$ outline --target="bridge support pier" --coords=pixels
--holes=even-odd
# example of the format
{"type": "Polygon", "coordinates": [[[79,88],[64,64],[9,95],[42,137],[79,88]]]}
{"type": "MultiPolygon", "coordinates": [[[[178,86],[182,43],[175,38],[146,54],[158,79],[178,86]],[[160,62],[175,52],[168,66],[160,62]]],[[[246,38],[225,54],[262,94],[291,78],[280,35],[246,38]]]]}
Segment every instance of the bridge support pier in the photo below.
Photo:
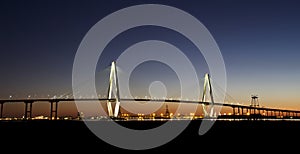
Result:
{"type": "Polygon", "coordinates": [[[54,114],[54,120],[57,120],[57,116],[58,106],[58,101],[50,101],[50,118],[48,119],[53,120],[53,112],[54,114]]]}
{"type": "Polygon", "coordinates": [[[233,114],[231,115],[235,115],[235,107],[231,108],[233,109],[233,114]]]}
{"type": "Polygon", "coordinates": [[[244,108],[241,108],[241,115],[244,115],[244,108]]]}
{"type": "Polygon", "coordinates": [[[0,118],[3,118],[3,112],[4,102],[0,102],[1,107],[0,112],[0,118]]]}
{"type": "Polygon", "coordinates": [[[24,104],[25,102],[25,107],[24,120],[27,120],[32,118],[32,103],[34,102],[30,101],[25,101],[24,104]]]}

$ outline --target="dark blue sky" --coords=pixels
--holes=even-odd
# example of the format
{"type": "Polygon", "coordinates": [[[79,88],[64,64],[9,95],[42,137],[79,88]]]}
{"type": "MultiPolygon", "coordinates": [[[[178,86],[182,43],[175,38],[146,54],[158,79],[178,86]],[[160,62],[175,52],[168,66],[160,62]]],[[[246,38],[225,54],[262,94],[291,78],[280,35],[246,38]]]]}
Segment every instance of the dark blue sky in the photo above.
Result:
{"type": "MultiPolygon", "coordinates": [[[[0,70],[1,74],[0,79],[0,98],[7,98],[11,95],[22,97],[30,95],[44,96],[48,94],[53,95],[72,91],[72,65],[78,46],[85,35],[92,26],[104,17],[117,10],[134,5],[148,3],[155,3],[173,6],[186,11],[200,20],[210,32],[216,41],[222,53],[226,65],[228,86],[227,87],[228,93],[238,101],[246,104],[250,103],[250,96],[257,93],[265,106],[292,107],[300,108],[299,98],[300,84],[300,19],[300,3],[295,0],[267,1],[251,0],[231,0],[223,1],[219,0],[191,1],[131,1],[127,0],[99,1],[69,0],[58,1],[48,0],[39,1],[35,0],[6,0],[0,2],[0,52],[0,70]]],[[[149,39],[159,39],[178,45],[191,60],[195,66],[201,66],[197,73],[201,76],[207,69],[200,54],[196,52],[193,45],[177,33],[157,27],[145,27],[130,30],[119,36],[113,43],[120,45],[108,47],[104,60],[98,67],[99,72],[106,68],[120,53],[114,49],[124,49],[132,43],[149,39]]],[[[145,65],[140,68],[152,67],[145,65]]],[[[159,70],[153,73],[160,74],[159,70]]]]}

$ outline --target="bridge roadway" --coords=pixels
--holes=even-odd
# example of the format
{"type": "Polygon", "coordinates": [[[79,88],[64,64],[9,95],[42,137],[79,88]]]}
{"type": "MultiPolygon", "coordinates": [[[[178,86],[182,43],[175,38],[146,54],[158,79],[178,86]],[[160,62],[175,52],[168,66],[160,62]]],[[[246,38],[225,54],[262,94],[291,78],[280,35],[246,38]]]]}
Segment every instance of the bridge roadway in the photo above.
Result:
{"type": "MultiPolygon", "coordinates": [[[[233,111],[232,115],[262,115],[266,117],[297,117],[295,118],[300,117],[300,111],[296,110],[280,109],[264,107],[252,106],[243,105],[239,104],[225,103],[220,103],[216,102],[214,103],[210,102],[206,102],[187,100],[164,99],[151,99],[141,98],[133,99],[121,98],[120,101],[127,102],[132,102],[136,101],[143,102],[147,101],[156,102],[185,103],[200,104],[209,105],[229,107],[231,107],[233,111]]],[[[20,102],[25,103],[25,108],[24,119],[30,119],[32,116],[32,104],[36,102],[49,102],[50,104],[50,119],[57,119],[58,105],[59,102],[65,102],[84,101],[86,102],[91,101],[106,101],[115,102],[116,100],[117,99],[97,98],[75,98],[77,99],[71,98],[39,98],[35,99],[30,98],[26,99],[4,99],[0,100],[0,106],[1,104],[0,113],[0,118],[3,118],[3,111],[4,105],[5,103],[9,103],[20,102]]]]}

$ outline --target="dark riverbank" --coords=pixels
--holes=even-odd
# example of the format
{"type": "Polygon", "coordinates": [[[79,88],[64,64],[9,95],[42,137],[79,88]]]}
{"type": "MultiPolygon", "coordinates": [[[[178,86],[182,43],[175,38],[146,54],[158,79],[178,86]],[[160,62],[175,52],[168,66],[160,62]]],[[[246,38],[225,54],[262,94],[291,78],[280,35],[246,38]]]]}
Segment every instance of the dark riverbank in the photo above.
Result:
{"type": "MultiPolygon", "coordinates": [[[[193,120],[190,124],[182,133],[169,143],[153,149],[145,150],[156,152],[160,151],[179,150],[186,149],[189,151],[202,151],[202,149],[223,150],[226,152],[240,153],[233,147],[240,147],[247,151],[266,150],[270,149],[272,151],[276,149],[281,150],[290,150],[294,148],[296,149],[300,138],[300,121],[216,121],[212,128],[207,133],[202,136],[198,135],[199,127],[202,121],[200,120],[193,120]]],[[[2,150],[6,149],[13,153],[19,150],[17,147],[34,152],[38,152],[37,147],[41,148],[45,151],[40,152],[58,152],[64,150],[77,152],[77,150],[84,150],[89,153],[93,151],[97,152],[106,151],[126,151],[126,150],[115,147],[97,138],[85,125],[82,121],[35,121],[0,121],[1,141],[1,148],[2,150]]],[[[129,128],[142,129],[146,129],[158,126],[164,123],[160,121],[124,121],[120,124],[129,128]]]]}

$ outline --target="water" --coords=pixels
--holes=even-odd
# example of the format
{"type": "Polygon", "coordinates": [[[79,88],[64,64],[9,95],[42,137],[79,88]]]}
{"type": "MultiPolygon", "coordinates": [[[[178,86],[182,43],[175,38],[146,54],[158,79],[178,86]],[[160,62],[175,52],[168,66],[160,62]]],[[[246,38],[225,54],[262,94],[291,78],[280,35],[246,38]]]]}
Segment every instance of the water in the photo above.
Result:
{"type": "MultiPolygon", "coordinates": [[[[201,153],[203,149],[220,150],[224,152],[236,153],[253,152],[264,150],[290,150],[298,147],[298,139],[300,139],[300,121],[272,120],[260,120],[256,121],[250,120],[237,120],[233,121],[223,120],[217,120],[211,129],[207,133],[201,136],[197,134],[202,120],[193,120],[187,128],[182,133],[169,143],[153,149],[145,150],[151,152],[163,152],[173,150],[178,150],[195,151],[201,153]],[[237,149],[239,146],[242,150],[237,149]]],[[[12,146],[19,147],[28,147],[22,150],[27,150],[31,149],[38,153],[37,147],[41,148],[43,152],[47,151],[57,153],[58,148],[69,152],[81,150],[85,150],[86,153],[110,151],[128,151],[128,150],[117,148],[105,142],[98,138],[86,127],[82,121],[62,120],[53,121],[45,120],[34,120],[30,121],[0,121],[1,141],[1,149],[12,151],[17,150],[14,148],[8,148],[12,146]]],[[[166,120],[158,121],[116,121],[121,125],[133,129],[150,129],[163,124],[166,120]]],[[[103,124],[110,121],[94,121],[103,124]]],[[[173,122],[181,123],[181,120],[174,120],[173,122]]]]}

